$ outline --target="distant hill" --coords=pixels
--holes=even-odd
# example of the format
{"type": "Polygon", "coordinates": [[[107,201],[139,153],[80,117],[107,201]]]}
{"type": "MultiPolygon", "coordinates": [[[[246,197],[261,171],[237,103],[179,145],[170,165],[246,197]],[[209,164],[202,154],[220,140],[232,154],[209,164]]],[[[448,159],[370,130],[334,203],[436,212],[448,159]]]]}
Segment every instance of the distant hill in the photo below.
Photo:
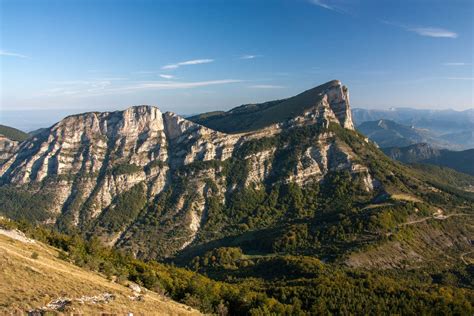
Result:
{"type": "Polygon", "coordinates": [[[30,137],[33,136],[35,136],[41,134],[43,132],[49,130],[46,128],[40,128],[29,132],[28,133],[30,137]]]}
{"type": "Polygon", "coordinates": [[[469,174],[474,175],[474,149],[472,149],[461,151],[454,151],[443,149],[437,149],[425,143],[421,143],[403,147],[396,147],[384,148],[383,151],[392,158],[407,163],[427,163],[451,168],[455,170],[469,174]]]}
{"type": "Polygon", "coordinates": [[[18,141],[20,142],[25,140],[29,138],[29,134],[17,129],[8,126],[2,125],[0,125],[0,134],[3,135],[9,139],[14,141],[18,141]]]}

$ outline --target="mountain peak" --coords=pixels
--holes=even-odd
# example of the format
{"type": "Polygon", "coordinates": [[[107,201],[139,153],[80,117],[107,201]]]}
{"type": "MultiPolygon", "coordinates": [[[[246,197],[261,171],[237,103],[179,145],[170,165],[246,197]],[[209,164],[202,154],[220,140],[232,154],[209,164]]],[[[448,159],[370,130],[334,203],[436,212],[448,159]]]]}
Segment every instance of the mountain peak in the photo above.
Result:
{"type": "Polygon", "coordinates": [[[352,119],[350,106],[348,89],[338,80],[333,80],[326,83],[307,90],[293,97],[256,104],[248,104],[242,105],[225,112],[213,112],[205,113],[188,118],[192,121],[216,130],[228,133],[236,133],[250,131],[260,129],[274,124],[283,123],[291,120],[313,124],[326,124],[330,122],[339,124],[345,128],[353,130],[354,126],[352,119]]]}

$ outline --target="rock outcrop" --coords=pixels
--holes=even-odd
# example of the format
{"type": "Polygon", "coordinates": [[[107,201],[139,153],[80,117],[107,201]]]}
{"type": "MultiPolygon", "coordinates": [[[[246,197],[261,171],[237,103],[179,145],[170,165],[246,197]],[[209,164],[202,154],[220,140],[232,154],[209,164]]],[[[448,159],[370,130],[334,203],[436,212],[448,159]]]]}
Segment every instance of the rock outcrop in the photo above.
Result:
{"type": "Polygon", "coordinates": [[[19,142],[10,139],[5,136],[0,134],[0,163],[6,160],[13,155],[17,148],[19,144],[19,142]]]}

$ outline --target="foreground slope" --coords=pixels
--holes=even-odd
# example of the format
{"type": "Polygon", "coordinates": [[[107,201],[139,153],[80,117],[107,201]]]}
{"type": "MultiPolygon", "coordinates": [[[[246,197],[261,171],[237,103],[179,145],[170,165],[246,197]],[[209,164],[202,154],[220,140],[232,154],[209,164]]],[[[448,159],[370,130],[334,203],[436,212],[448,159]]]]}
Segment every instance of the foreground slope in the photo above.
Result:
{"type": "Polygon", "coordinates": [[[199,313],[186,306],[179,304],[150,291],[143,292],[138,295],[128,287],[109,281],[103,276],[93,272],[87,271],[58,258],[60,252],[56,249],[25,237],[17,231],[8,231],[1,228],[0,233],[0,314],[21,313],[34,310],[70,312],[85,314],[123,314],[132,313],[136,315],[198,315],[199,313]]]}

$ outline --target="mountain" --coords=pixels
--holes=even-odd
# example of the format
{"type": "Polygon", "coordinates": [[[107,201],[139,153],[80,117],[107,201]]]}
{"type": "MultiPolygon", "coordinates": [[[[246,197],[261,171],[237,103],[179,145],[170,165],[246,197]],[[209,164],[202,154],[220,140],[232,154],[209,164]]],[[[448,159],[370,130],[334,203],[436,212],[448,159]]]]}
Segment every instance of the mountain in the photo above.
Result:
{"type": "Polygon", "coordinates": [[[45,240],[65,249],[79,264],[90,265],[93,270],[112,270],[122,276],[151,288],[158,285],[171,292],[172,298],[208,313],[218,313],[223,304],[232,315],[253,314],[319,314],[338,313],[343,305],[348,314],[429,314],[441,310],[447,313],[472,314],[473,281],[469,276],[472,257],[474,178],[468,175],[458,177],[454,171],[405,165],[391,159],[366,137],[353,128],[348,90],[338,81],[332,81],[288,99],[238,107],[227,112],[201,114],[188,119],[145,105],[114,112],[92,112],[70,116],[20,143],[0,165],[0,213],[9,218],[35,224],[45,240]],[[110,247],[97,262],[98,245],[110,247]]]}
{"type": "Polygon", "coordinates": [[[20,231],[0,228],[0,277],[2,281],[0,285],[0,312],[5,315],[16,314],[29,314],[36,315],[64,313],[85,314],[132,314],[191,315],[201,315],[198,311],[163,297],[151,291],[145,291],[136,286],[127,287],[121,284],[107,280],[104,276],[79,267],[59,258],[65,255],[57,249],[27,237],[20,231]]]}
{"type": "Polygon", "coordinates": [[[25,218],[52,225],[61,231],[99,237],[103,243],[125,250],[140,258],[174,260],[184,263],[213,249],[221,247],[239,247],[246,253],[274,254],[278,253],[305,254],[331,261],[341,261],[352,266],[370,264],[376,266],[402,266],[409,256],[415,255],[422,262],[430,262],[443,253],[457,254],[470,246],[468,240],[470,226],[455,215],[444,228],[433,227],[432,234],[443,234],[452,243],[427,245],[431,251],[419,253],[411,248],[426,244],[426,239],[405,245],[414,251],[406,253],[387,249],[386,256],[358,257],[368,243],[376,249],[387,247],[386,234],[392,234],[404,223],[424,217],[432,218],[441,208],[446,215],[462,213],[458,207],[470,195],[466,192],[440,190],[433,200],[433,185],[409,168],[393,162],[353,128],[347,88],[337,81],[332,81],[289,99],[238,108],[203,122],[205,126],[150,106],[139,106],[116,112],[93,112],[70,116],[20,144],[17,150],[1,165],[0,211],[7,216],[18,219],[25,218]],[[236,122],[229,134],[210,128],[226,122],[236,122]]]}
{"type": "MultiPolygon", "coordinates": [[[[414,142],[427,142],[434,146],[455,150],[461,150],[474,148],[474,109],[462,111],[446,110],[430,110],[403,108],[392,108],[389,110],[372,110],[359,108],[352,110],[355,123],[359,129],[361,125],[370,124],[381,120],[388,121],[392,121],[398,124],[403,125],[407,128],[409,127],[421,133],[424,140],[414,142]]],[[[394,144],[391,146],[406,146],[410,144],[406,143],[398,145],[394,144]]],[[[389,137],[385,140],[389,141],[389,137]]]]}
{"type": "MultiPolygon", "coordinates": [[[[290,98],[257,104],[248,104],[237,107],[227,112],[210,112],[190,117],[188,119],[194,122],[222,132],[231,133],[235,133],[256,130],[276,123],[280,123],[298,117],[307,115],[306,111],[309,109],[315,109],[319,103],[325,104],[329,102],[331,106],[332,115],[336,116],[342,127],[353,129],[353,126],[350,109],[347,105],[349,102],[349,96],[347,88],[341,85],[340,81],[334,80],[327,83],[304,92],[296,96],[290,98]]],[[[322,106],[319,110],[324,111],[327,107],[322,106]]],[[[322,115],[324,114],[315,112],[311,115],[322,115]]]]}
{"type": "Polygon", "coordinates": [[[444,149],[440,149],[434,148],[428,144],[424,143],[416,144],[405,147],[392,147],[384,148],[383,151],[391,158],[407,163],[427,163],[451,168],[458,171],[474,175],[474,149],[462,151],[452,151],[444,149]]]}
{"type": "Polygon", "coordinates": [[[411,127],[399,124],[393,121],[381,119],[377,121],[368,121],[361,124],[357,127],[358,130],[381,147],[393,147],[398,146],[400,147],[422,142],[432,139],[427,131],[425,131],[411,127]]]}

